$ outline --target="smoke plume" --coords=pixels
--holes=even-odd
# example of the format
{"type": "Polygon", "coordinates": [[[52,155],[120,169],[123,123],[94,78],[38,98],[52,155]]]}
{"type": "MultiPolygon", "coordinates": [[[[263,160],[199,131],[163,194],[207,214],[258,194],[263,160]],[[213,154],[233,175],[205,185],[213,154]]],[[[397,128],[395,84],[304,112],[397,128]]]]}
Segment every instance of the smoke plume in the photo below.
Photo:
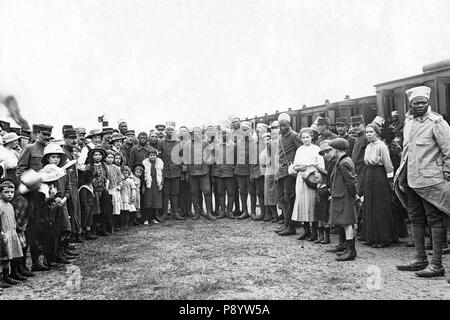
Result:
{"type": "Polygon", "coordinates": [[[19,107],[17,101],[14,96],[10,96],[4,97],[0,96],[0,102],[5,105],[9,113],[9,116],[21,127],[26,130],[30,130],[30,127],[28,123],[21,115],[19,107]]]}

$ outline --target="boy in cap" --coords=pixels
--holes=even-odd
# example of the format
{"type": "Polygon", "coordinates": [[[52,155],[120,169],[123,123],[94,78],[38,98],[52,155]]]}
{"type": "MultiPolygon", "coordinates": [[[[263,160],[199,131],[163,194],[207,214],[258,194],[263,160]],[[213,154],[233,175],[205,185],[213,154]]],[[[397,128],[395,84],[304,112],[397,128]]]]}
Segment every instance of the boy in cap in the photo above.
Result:
{"type": "Polygon", "coordinates": [[[354,166],[350,158],[346,153],[349,146],[348,141],[342,138],[337,138],[329,142],[329,146],[333,148],[335,152],[335,156],[336,164],[333,169],[330,177],[331,181],[330,188],[331,186],[330,225],[339,225],[344,229],[345,235],[345,250],[338,254],[337,261],[345,261],[354,260],[357,256],[355,245],[355,225],[357,221],[355,203],[360,200],[357,191],[357,184],[354,166]]]}
{"type": "Polygon", "coordinates": [[[430,104],[430,98],[431,88],[424,86],[419,86],[406,91],[410,105],[410,109],[406,115],[404,130],[404,149],[400,165],[395,176],[395,191],[411,218],[413,226],[413,234],[416,254],[415,261],[409,264],[397,266],[397,269],[404,271],[414,271],[418,277],[435,277],[444,276],[446,270],[442,264],[442,254],[448,216],[450,212],[450,128],[441,115],[431,111],[430,104]],[[425,229],[427,220],[431,227],[433,253],[430,265],[425,250],[425,229]]]}

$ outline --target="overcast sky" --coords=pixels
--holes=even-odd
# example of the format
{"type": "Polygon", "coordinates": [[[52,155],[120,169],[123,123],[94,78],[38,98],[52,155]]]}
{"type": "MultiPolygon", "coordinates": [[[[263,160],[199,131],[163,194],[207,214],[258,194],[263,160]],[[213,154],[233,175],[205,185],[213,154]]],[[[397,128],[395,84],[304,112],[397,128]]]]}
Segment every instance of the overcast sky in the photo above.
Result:
{"type": "Polygon", "coordinates": [[[173,120],[180,126],[213,122],[218,123],[233,113],[245,117],[300,107],[321,104],[324,100],[339,101],[347,94],[353,97],[375,94],[374,84],[420,73],[423,65],[450,57],[449,0],[422,1],[414,0],[294,0],[290,1],[248,0],[44,0],[0,0],[0,94],[16,96],[24,116],[31,123],[53,123],[58,134],[63,123],[92,128],[98,125],[96,117],[104,112],[115,128],[119,118],[127,119],[130,128],[147,131],[157,123],[173,120]]]}

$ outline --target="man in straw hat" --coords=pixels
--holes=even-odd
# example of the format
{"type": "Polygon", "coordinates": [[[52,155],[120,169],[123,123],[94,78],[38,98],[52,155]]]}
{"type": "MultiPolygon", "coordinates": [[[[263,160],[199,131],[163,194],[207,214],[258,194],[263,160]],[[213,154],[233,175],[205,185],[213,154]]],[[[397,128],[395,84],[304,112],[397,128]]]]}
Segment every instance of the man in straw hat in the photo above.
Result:
{"type": "Polygon", "coordinates": [[[3,144],[0,148],[0,166],[3,166],[5,171],[5,176],[14,180],[17,188],[18,185],[18,181],[17,177],[15,173],[18,163],[19,157],[19,153],[15,149],[19,144],[20,136],[13,132],[9,132],[3,136],[3,144]]]}
{"type": "Polygon", "coordinates": [[[280,133],[279,146],[278,150],[279,156],[279,166],[275,177],[277,181],[278,202],[282,209],[284,220],[284,225],[279,229],[274,232],[281,236],[295,235],[296,232],[294,224],[291,220],[292,213],[295,200],[295,192],[296,176],[289,175],[288,168],[293,162],[296,151],[302,144],[301,138],[297,133],[293,131],[290,125],[291,117],[286,113],[281,113],[278,118],[280,133]]]}
{"type": "Polygon", "coordinates": [[[87,163],[86,162],[89,151],[93,149],[98,145],[101,143],[103,134],[101,129],[94,129],[90,131],[90,133],[84,138],[87,140],[91,140],[87,143],[84,144],[86,145],[82,148],[78,161],[78,168],[84,170],[85,167],[87,163]]]}
{"type": "Polygon", "coordinates": [[[400,166],[395,175],[395,191],[410,215],[413,227],[413,235],[416,253],[414,262],[406,265],[400,265],[396,268],[403,271],[414,271],[418,277],[435,277],[444,276],[445,270],[442,264],[442,252],[446,229],[446,223],[450,210],[450,128],[441,115],[431,111],[430,104],[430,98],[431,88],[424,86],[420,86],[405,90],[411,107],[405,118],[403,152],[400,166]],[[433,251],[431,262],[429,265],[425,249],[425,229],[427,221],[431,228],[433,251]]]}
{"type": "Polygon", "coordinates": [[[108,127],[104,127],[102,131],[102,139],[101,146],[105,151],[107,150],[111,150],[112,145],[110,143],[112,136],[114,132],[113,128],[108,127]]]}

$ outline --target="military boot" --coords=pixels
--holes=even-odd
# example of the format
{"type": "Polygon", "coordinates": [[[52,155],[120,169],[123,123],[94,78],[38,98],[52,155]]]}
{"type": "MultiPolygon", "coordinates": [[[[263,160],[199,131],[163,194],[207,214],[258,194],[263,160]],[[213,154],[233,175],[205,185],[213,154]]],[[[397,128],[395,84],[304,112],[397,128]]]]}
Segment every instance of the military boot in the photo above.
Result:
{"type": "Polygon", "coordinates": [[[344,251],[346,248],[345,232],[344,228],[340,227],[337,230],[337,231],[339,235],[339,244],[335,247],[331,249],[326,250],[326,252],[335,253],[344,251]]]}
{"type": "Polygon", "coordinates": [[[324,229],[324,239],[319,243],[324,244],[329,244],[330,242],[330,229],[331,228],[327,227],[325,228],[324,229]]]}
{"type": "Polygon", "coordinates": [[[355,244],[355,238],[351,239],[353,240],[346,240],[346,247],[347,247],[343,254],[337,257],[336,260],[339,261],[351,261],[355,259],[357,255],[356,253],[355,244]]]}

